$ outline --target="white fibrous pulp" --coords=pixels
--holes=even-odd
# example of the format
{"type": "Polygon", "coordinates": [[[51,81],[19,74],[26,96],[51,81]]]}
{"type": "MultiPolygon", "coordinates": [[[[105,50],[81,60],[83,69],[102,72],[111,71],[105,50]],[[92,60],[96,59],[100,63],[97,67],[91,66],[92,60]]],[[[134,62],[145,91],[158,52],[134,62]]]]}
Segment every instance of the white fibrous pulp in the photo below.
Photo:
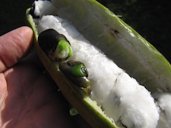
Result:
{"type": "Polygon", "coordinates": [[[92,100],[96,101],[99,106],[101,107],[105,114],[113,120],[120,126],[131,128],[159,128],[158,122],[159,120],[160,108],[161,108],[169,113],[166,116],[166,118],[171,119],[170,114],[171,116],[171,104],[167,104],[168,98],[171,99],[169,96],[163,96],[159,98],[159,106],[155,103],[154,99],[146,88],[138,83],[135,79],[129,76],[125,71],[120,68],[97,48],[94,46],[82,35],[73,27],[71,23],[57,16],[45,15],[40,18],[39,20],[35,19],[37,27],[39,33],[47,29],[55,29],[59,33],[64,35],[69,41],[73,50],[73,56],[69,59],[83,62],[87,68],[89,76],[88,77],[91,83],[91,88],[92,88],[90,96],[92,100]]]}
{"type": "Polygon", "coordinates": [[[89,74],[88,78],[91,82],[92,89],[91,92],[91,98],[96,101],[98,105],[100,105],[103,109],[105,114],[106,114],[111,118],[122,125],[124,125],[129,128],[133,127],[140,128],[156,128],[159,117],[158,109],[155,104],[153,99],[149,92],[142,86],[137,83],[135,79],[132,78],[128,75],[112,61],[105,56],[105,55],[92,45],[68,22],[58,17],[50,16],[43,16],[38,24],[38,28],[39,32],[46,30],[51,28],[66,36],[66,38],[70,41],[73,52],[73,57],[69,58],[71,59],[83,62],[87,68],[89,74]]]}
{"type": "Polygon", "coordinates": [[[167,93],[163,94],[159,94],[157,100],[158,98],[158,104],[161,110],[160,113],[160,119],[158,125],[158,127],[156,128],[171,128],[171,94],[167,93]]]}

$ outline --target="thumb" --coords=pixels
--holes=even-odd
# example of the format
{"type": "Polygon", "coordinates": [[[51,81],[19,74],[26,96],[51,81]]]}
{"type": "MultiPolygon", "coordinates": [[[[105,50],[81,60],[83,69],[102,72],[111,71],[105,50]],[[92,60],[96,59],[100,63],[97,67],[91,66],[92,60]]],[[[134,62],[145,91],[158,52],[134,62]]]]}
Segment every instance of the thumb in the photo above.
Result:
{"type": "Polygon", "coordinates": [[[13,65],[18,62],[18,61],[26,52],[31,44],[32,40],[33,34],[32,30],[28,27],[21,27],[17,29],[16,29],[1,36],[0,37],[0,72],[2,72],[13,65]]]}

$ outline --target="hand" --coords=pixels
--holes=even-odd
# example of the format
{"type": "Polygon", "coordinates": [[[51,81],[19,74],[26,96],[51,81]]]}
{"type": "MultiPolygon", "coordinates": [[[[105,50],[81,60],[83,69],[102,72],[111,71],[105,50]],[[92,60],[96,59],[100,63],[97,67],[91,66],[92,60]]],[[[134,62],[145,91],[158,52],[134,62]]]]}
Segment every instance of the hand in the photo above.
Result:
{"type": "Polygon", "coordinates": [[[6,34],[0,37],[0,128],[74,128],[78,127],[85,128],[91,128],[79,117],[71,117],[69,114],[69,107],[67,103],[63,97],[62,97],[61,93],[57,91],[56,85],[54,84],[52,80],[48,79],[46,74],[42,72],[42,70],[39,63],[33,59],[35,57],[30,57],[28,56],[21,59],[28,51],[31,45],[33,34],[32,30],[27,27],[21,27],[6,34]]]}

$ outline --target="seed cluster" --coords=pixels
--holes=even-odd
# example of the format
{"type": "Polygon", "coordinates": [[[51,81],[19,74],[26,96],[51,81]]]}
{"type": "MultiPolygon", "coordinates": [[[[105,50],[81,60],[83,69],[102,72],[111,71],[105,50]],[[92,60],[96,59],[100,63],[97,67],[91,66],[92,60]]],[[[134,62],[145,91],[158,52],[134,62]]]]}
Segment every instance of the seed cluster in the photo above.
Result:
{"type": "Polygon", "coordinates": [[[50,59],[56,63],[57,62],[59,63],[59,67],[62,72],[74,83],[80,87],[86,88],[89,86],[88,73],[86,66],[81,62],[79,61],[71,60],[67,60],[71,57],[72,53],[71,54],[72,50],[68,50],[68,49],[72,49],[70,44],[66,37],[63,35],[58,33],[56,30],[52,29],[48,29],[44,31],[43,31],[39,34],[38,39],[39,45],[41,48],[50,59]],[[59,47],[61,40],[65,40],[61,43],[63,43],[63,48],[62,48],[56,52],[55,52],[58,47],[59,47]],[[60,55],[64,53],[66,54],[62,56],[60,55]]]}

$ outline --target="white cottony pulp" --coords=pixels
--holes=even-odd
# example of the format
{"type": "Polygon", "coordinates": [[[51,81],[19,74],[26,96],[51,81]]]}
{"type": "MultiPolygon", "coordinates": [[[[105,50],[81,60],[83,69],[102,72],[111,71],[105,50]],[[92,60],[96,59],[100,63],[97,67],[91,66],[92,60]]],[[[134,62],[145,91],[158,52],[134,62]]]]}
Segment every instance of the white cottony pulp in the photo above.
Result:
{"type": "MultiPolygon", "coordinates": [[[[130,77],[127,73],[120,68],[111,60],[100,51],[81,35],[68,21],[56,16],[49,15],[44,15],[39,20],[35,19],[35,20],[39,33],[47,29],[51,28],[66,36],[66,38],[70,41],[73,51],[73,56],[69,59],[71,59],[83,62],[86,66],[89,74],[88,78],[91,82],[92,89],[90,97],[97,102],[98,105],[103,109],[104,113],[118,124],[118,125],[129,128],[159,128],[158,122],[159,120],[160,109],[168,111],[168,115],[166,115],[167,120],[171,119],[171,104],[167,104],[168,101],[161,97],[159,99],[159,107],[155,103],[154,99],[146,88],[138,83],[135,79],[130,77]]],[[[42,2],[36,1],[35,4],[37,12],[35,13],[37,14],[41,11],[43,6],[42,2]]],[[[45,1],[50,5],[47,6],[52,6],[49,1],[45,1]]],[[[45,12],[48,14],[48,11],[43,11],[45,12]]],[[[171,127],[171,124],[167,125],[171,127]]],[[[160,128],[163,128],[162,125],[160,128]]]]}
{"type": "Polygon", "coordinates": [[[171,99],[171,95],[167,93],[163,94],[157,94],[158,104],[161,110],[160,113],[160,119],[158,125],[158,127],[156,128],[171,128],[171,101],[170,103],[171,99]]]}
{"type": "Polygon", "coordinates": [[[117,122],[125,125],[130,128],[134,127],[139,128],[155,128],[159,117],[158,110],[155,104],[153,99],[148,91],[142,86],[137,83],[134,79],[129,76],[112,61],[108,59],[105,55],[87,41],[83,36],[79,34],[77,30],[66,21],[58,17],[50,16],[43,16],[39,22],[37,27],[38,27],[39,32],[43,31],[47,29],[52,28],[62,34],[66,36],[66,38],[70,41],[73,51],[73,57],[69,58],[72,59],[77,60],[82,62],[86,65],[89,75],[88,79],[91,81],[92,90],[91,95],[92,99],[96,101],[103,109],[105,114],[106,114],[117,122]]]}

